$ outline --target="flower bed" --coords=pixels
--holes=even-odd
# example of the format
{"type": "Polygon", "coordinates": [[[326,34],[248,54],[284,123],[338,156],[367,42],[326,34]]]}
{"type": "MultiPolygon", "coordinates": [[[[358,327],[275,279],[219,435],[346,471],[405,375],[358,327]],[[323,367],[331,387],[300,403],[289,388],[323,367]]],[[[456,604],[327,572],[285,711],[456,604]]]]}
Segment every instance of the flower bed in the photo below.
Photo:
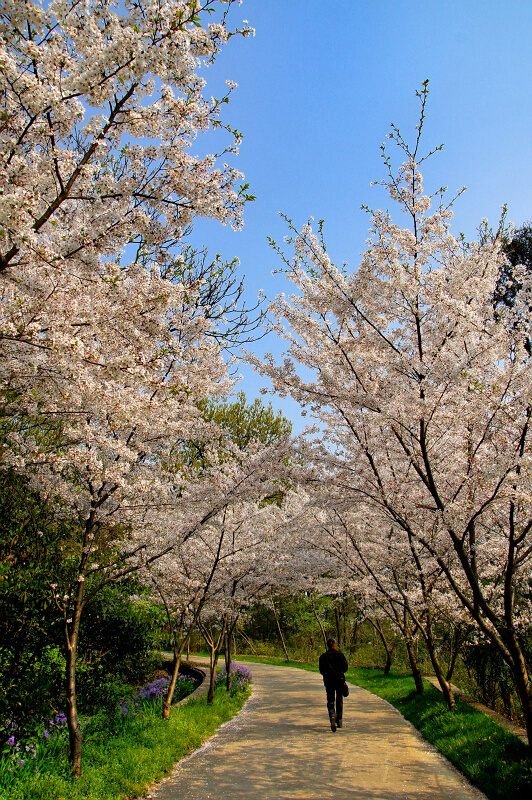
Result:
{"type": "MultiPolygon", "coordinates": [[[[166,675],[155,679],[146,685],[139,688],[128,698],[121,699],[120,704],[119,713],[123,716],[129,716],[134,715],[140,712],[153,709],[153,704],[157,704],[161,703],[166,695],[171,679],[170,675],[166,675]]],[[[175,703],[183,699],[193,692],[199,684],[199,680],[193,676],[179,674],[177,680],[174,692],[173,701],[175,703]]]]}
{"type": "MultiPolygon", "coordinates": [[[[40,772],[52,760],[63,754],[68,744],[68,736],[67,719],[65,713],[58,713],[49,720],[41,723],[31,732],[20,729],[14,724],[10,725],[11,732],[1,752],[0,765],[0,785],[9,785],[13,779],[20,778],[23,774],[40,772]]],[[[170,675],[164,675],[132,691],[131,696],[120,699],[115,719],[106,719],[106,724],[115,729],[136,717],[143,715],[158,716],[161,712],[164,699],[171,679],[170,675]]],[[[178,702],[193,692],[201,680],[193,676],[180,674],[177,680],[173,701],[178,702]]],[[[99,727],[99,720],[80,719],[82,727],[89,726],[88,731],[95,727],[99,727]]]]}
{"type": "MultiPolygon", "coordinates": [[[[252,678],[251,671],[240,665],[234,664],[231,668],[231,694],[234,694],[245,689],[251,684],[252,678]]],[[[227,683],[227,673],[225,665],[220,668],[215,679],[215,687],[219,687],[227,683]]]]}

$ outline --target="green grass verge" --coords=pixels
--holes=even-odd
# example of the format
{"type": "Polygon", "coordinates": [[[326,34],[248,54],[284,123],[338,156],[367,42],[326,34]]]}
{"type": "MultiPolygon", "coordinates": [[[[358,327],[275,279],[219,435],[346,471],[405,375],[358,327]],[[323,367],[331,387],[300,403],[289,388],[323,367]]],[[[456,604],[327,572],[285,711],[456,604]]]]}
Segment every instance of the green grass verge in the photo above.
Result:
{"type": "MultiPolygon", "coordinates": [[[[448,710],[439,691],[426,681],[424,695],[418,695],[414,690],[414,683],[412,677],[393,673],[385,677],[381,670],[365,669],[349,669],[346,676],[348,680],[386,700],[400,712],[421,734],[430,743],[491,800],[530,800],[532,796],[532,755],[529,748],[517,737],[505,730],[490,717],[459,699],[454,713],[448,710]]],[[[317,665],[297,662],[288,662],[280,658],[254,657],[245,655],[238,660],[294,667],[311,671],[318,671],[317,665]]]]}
{"type": "Polygon", "coordinates": [[[86,731],[82,759],[82,777],[75,782],[70,777],[66,751],[49,763],[45,769],[0,789],[0,800],[123,800],[143,794],[148,786],[161,779],[171,771],[173,765],[188,753],[197,748],[223,724],[238,712],[249,695],[249,689],[230,697],[223,688],[217,689],[214,704],[208,705],[205,697],[193,699],[185,705],[173,708],[169,720],[163,721],[158,714],[146,714],[126,721],[112,732],[105,719],[91,721],[86,731]]]}

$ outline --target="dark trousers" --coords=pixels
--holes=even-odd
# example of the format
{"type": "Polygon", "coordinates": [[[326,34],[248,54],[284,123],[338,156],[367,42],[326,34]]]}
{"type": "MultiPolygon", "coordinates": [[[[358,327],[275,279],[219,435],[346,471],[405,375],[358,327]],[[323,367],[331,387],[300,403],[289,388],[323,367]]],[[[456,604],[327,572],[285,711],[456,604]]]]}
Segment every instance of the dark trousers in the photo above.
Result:
{"type": "Polygon", "coordinates": [[[336,715],[336,719],[342,719],[343,713],[343,702],[342,685],[335,683],[325,683],[327,699],[327,707],[329,716],[336,715]]]}

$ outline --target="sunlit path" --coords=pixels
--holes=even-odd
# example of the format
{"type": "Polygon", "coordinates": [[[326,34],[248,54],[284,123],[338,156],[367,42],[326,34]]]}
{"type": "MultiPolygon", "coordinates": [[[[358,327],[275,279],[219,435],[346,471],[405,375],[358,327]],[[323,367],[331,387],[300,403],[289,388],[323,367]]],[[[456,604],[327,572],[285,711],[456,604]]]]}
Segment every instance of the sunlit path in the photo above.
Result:
{"type": "Polygon", "coordinates": [[[352,688],[344,708],[344,728],[333,734],[329,726],[323,686],[319,674],[288,668],[253,663],[254,694],[237,718],[223,727],[204,747],[181,762],[171,777],[150,792],[149,797],[159,800],[327,800],[331,798],[346,800],[478,800],[485,796],[471,787],[432,750],[388,703],[360,688],[352,688]]]}

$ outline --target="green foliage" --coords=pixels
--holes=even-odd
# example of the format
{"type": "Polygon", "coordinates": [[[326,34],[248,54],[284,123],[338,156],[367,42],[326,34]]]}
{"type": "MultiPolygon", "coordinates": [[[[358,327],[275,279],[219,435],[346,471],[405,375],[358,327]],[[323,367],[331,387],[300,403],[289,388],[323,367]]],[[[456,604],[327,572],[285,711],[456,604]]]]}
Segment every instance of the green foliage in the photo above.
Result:
{"type": "MultiPolygon", "coordinates": [[[[360,630],[365,634],[365,639],[375,639],[375,635],[368,623],[361,627],[358,622],[360,612],[355,600],[349,597],[320,596],[315,597],[302,593],[296,596],[275,596],[275,602],[280,624],[290,655],[301,660],[316,659],[325,647],[323,635],[318,619],[323,627],[327,636],[338,638],[336,614],[337,609],[341,632],[341,645],[348,655],[358,651],[360,644],[360,630]]],[[[274,655],[279,647],[279,635],[273,611],[269,605],[260,603],[254,606],[247,611],[241,627],[244,634],[258,652],[265,655],[274,655]]],[[[239,641],[239,645],[246,654],[253,651],[247,647],[245,641],[239,641]]],[[[376,649],[372,644],[370,651],[372,664],[376,657],[376,649]]]]}
{"type": "MultiPolygon", "coordinates": [[[[512,716],[514,711],[514,702],[517,698],[514,679],[510,669],[495,646],[488,640],[481,638],[473,643],[467,643],[462,652],[462,660],[470,679],[468,689],[473,695],[489,707],[512,716]]],[[[532,664],[532,637],[530,633],[522,638],[521,644],[528,662],[532,664]]]]}
{"type": "MultiPolygon", "coordinates": [[[[254,441],[267,447],[291,432],[292,424],[279,412],[275,413],[270,402],[266,407],[259,397],[248,405],[244,391],[240,392],[234,402],[219,402],[208,398],[198,403],[200,415],[205,421],[214,425],[220,429],[218,458],[222,459],[234,457],[233,452],[234,445],[245,453],[254,441]]],[[[202,473],[209,465],[204,442],[177,442],[174,452],[177,464],[184,464],[202,473]]]]}
{"type": "Polygon", "coordinates": [[[123,693],[123,684],[138,684],[147,679],[161,661],[156,652],[160,645],[160,633],[165,621],[161,611],[137,593],[141,591],[135,580],[125,580],[121,583],[107,585],[86,608],[82,622],[79,647],[80,655],[78,666],[78,699],[82,713],[94,713],[100,706],[112,710],[123,693]]]}
{"type": "MultiPolygon", "coordinates": [[[[497,233],[503,242],[502,248],[507,259],[501,267],[493,300],[495,306],[502,304],[512,308],[515,304],[517,296],[523,287],[523,283],[515,279],[515,267],[522,264],[528,273],[532,272],[532,222],[528,221],[524,223],[511,234],[504,228],[497,233]]],[[[493,232],[485,228],[481,232],[481,242],[494,236],[493,232]]]]}
{"type": "Polygon", "coordinates": [[[244,452],[254,440],[265,446],[271,445],[286,435],[290,435],[292,428],[292,423],[283,416],[282,412],[274,412],[271,401],[266,407],[261,399],[257,398],[251,403],[247,403],[245,393],[239,391],[236,401],[218,403],[211,400],[205,400],[200,403],[200,409],[205,420],[213,423],[223,429],[227,434],[228,438],[244,452]]]}
{"type": "Polygon", "coordinates": [[[526,266],[528,270],[532,270],[532,222],[528,221],[515,230],[507,245],[505,245],[504,250],[509,260],[512,265],[522,264],[526,266]]]}
{"type": "MultiPolygon", "coordinates": [[[[54,601],[53,584],[66,588],[70,583],[79,546],[75,522],[61,518],[57,509],[31,489],[26,481],[11,470],[0,471],[0,685],[0,718],[5,726],[9,721],[29,730],[45,718],[64,709],[65,660],[63,655],[64,623],[61,611],[54,601]]],[[[140,597],[132,603],[129,595],[140,593],[137,584],[130,580],[121,584],[109,584],[85,609],[79,647],[78,684],[80,705],[83,711],[93,710],[99,703],[111,708],[115,705],[125,683],[140,683],[154,668],[153,653],[159,646],[159,632],[164,622],[158,609],[152,607],[140,597]]],[[[0,740],[8,738],[8,730],[0,726],[0,740]]]]}
{"type": "Polygon", "coordinates": [[[55,517],[49,505],[30,489],[22,478],[10,470],[0,471],[0,680],[3,690],[0,696],[0,719],[26,722],[34,716],[38,718],[57,710],[59,699],[57,691],[58,658],[56,644],[61,641],[62,629],[50,584],[56,579],[64,562],[63,549],[67,547],[72,531],[72,523],[55,517]]]}
{"type": "MultiPolygon", "coordinates": [[[[273,611],[269,604],[258,603],[248,610],[240,626],[244,639],[239,637],[237,629],[237,640],[240,651],[245,653],[254,652],[263,655],[274,656],[281,652],[281,644],[277,625],[273,611]],[[249,649],[248,642],[252,642],[253,650],[249,649]]],[[[302,645],[307,653],[312,648],[315,633],[312,628],[307,625],[308,620],[301,618],[298,623],[298,612],[302,612],[306,599],[279,596],[274,599],[281,629],[290,653],[293,657],[303,655],[300,651],[302,645]]]]}

